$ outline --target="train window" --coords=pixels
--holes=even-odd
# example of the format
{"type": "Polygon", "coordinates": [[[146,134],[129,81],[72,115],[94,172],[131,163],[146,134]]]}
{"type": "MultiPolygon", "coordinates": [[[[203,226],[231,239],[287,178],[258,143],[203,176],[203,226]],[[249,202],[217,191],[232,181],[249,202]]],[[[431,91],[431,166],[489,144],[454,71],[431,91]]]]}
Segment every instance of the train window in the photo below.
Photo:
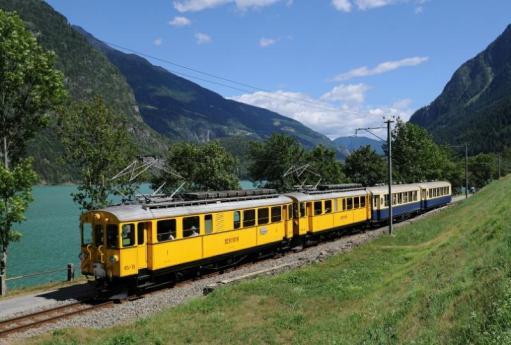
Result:
{"type": "Polygon", "coordinates": [[[418,194],[417,191],[414,191],[413,194],[413,201],[417,201],[418,197],[417,199],[418,194]]]}
{"type": "Polygon", "coordinates": [[[365,208],[366,204],[366,196],[362,196],[361,198],[360,196],[360,206],[361,208],[365,208]]]}
{"type": "Polygon", "coordinates": [[[314,215],[321,215],[322,213],[322,203],[321,201],[317,201],[315,202],[314,203],[314,215]]]}
{"type": "Polygon", "coordinates": [[[119,246],[118,241],[119,237],[118,230],[118,225],[114,224],[107,224],[106,230],[107,234],[107,248],[116,248],[119,246]]]}
{"type": "MultiPolygon", "coordinates": [[[[269,209],[267,208],[261,208],[257,210],[258,218],[258,223],[259,225],[266,224],[269,222],[269,209]]],[[[280,212],[280,207],[277,207],[279,210],[280,212]]]]}
{"type": "Polygon", "coordinates": [[[200,233],[200,217],[198,216],[195,216],[191,217],[187,217],[183,218],[183,238],[190,237],[194,237],[199,235],[200,233]]]}
{"type": "Polygon", "coordinates": [[[387,206],[385,207],[389,206],[389,196],[390,195],[386,194],[384,196],[385,199],[384,206],[387,206]]]}
{"type": "Polygon", "coordinates": [[[243,211],[243,227],[247,227],[254,226],[255,224],[255,210],[253,209],[249,210],[247,210],[243,211]]]}
{"type": "Polygon", "coordinates": [[[122,233],[121,231],[122,239],[122,246],[125,247],[129,247],[134,245],[135,243],[135,225],[133,224],[126,224],[122,225],[122,233]]]}
{"type": "Polygon", "coordinates": [[[332,211],[332,201],[330,200],[325,200],[325,213],[331,213],[332,211]]]}
{"type": "Polygon", "coordinates": [[[392,205],[395,205],[397,202],[397,194],[393,193],[392,196],[392,205]]]}
{"type": "Polygon", "coordinates": [[[304,202],[300,203],[300,217],[305,217],[307,215],[306,212],[306,204],[307,203],[304,202]]]}
{"type": "Polygon", "coordinates": [[[96,224],[94,227],[94,243],[96,247],[103,244],[104,240],[103,238],[104,236],[103,226],[100,224],[96,224]]]}
{"type": "Polygon", "coordinates": [[[288,205],[288,209],[287,220],[292,219],[293,219],[294,211],[294,209],[292,205],[290,205],[292,204],[288,205]]]}
{"type": "Polygon", "coordinates": [[[241,225],[241,215],[240,211],[234,211],[233,216],[234,225],[234,229],[239,229],[241,225]]]}
{"type": "Polygon", "coordinates": [[[376,208],[374,209],[378,208],[379,196],[373,196],[373,208],[376,208]]]}
{"type": "Polygon", "coordinates": [[[354,209],[358,209],[360,206],[359,197],[355,197],[353,198],[354,202],[354,209]]]}
{"type": "Polygon", "coordinates": [[[408,192],[404,192],[403,195],[403,203],[407,203],[408,201],[408,192]]]}
{"type": "Polygon", "coordinates": [[[205,216],[205,233],[207,234],[211,234],[213,231],[213,222],[212,215],[210,214],[206,215],[205,216]]]}
{"type": "Polygon", "coordinates": [[[353,198],[349,198],[345,199],[347,200],[347,210],[349,210],[353,209],[353,198]]]}
{"type": "Polygon", "coordinates": [[[158,221],[157,224],[157,239],[160,243],[161,241],[174,240],[176,237],[176,222],[175,218],[170,220],[166,220],[158,221]]]}
{"type": "Polygon", "coordinates": [[[347,209],[346,203],[346,199],[342,199],[342,209],[345,210],[347,209]]]}
{"type": "Polygon", "coordinates": [[[398,193],[397,195],[398,199],[397,203],[400,204],[404,203],[403,202],[403,193],[398,193]]]}
{"type": "Polygon", "coordinates": [[[142,245],[145,243],[144,232],[146,225],[151,223],[138,223],[137,226],[137,243],[138,245],[142,245]]]}
{"type": "Polygon", "coordinates": [[[93,237],[92,224],[90,223],[82,223],[81,225],[81,229],[82,245],[88,245],[93,243],[93,237]]]}
{"type": "Polygon", "coordinates": [[[281,211],[280,207],[272,207],[271,210],[271,221],[273,222],[277,222],[281,221],[281,211]]]}

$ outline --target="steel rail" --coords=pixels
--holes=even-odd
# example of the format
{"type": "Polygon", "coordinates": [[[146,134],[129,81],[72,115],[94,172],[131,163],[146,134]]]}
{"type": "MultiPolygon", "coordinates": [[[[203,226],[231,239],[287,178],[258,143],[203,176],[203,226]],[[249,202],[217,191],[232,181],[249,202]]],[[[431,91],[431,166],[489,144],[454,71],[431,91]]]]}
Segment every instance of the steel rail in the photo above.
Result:
{"type": "Polygon", "coordinates": [[[107,301],[96,303],[92,300],[91,301],[79,302],[75,302],[59,306],[12,318],[0,321],[0,338],[12,333],[14,333],[44,324],[52,322],[88,311],[112,305],[115,301],[107,301]]]}

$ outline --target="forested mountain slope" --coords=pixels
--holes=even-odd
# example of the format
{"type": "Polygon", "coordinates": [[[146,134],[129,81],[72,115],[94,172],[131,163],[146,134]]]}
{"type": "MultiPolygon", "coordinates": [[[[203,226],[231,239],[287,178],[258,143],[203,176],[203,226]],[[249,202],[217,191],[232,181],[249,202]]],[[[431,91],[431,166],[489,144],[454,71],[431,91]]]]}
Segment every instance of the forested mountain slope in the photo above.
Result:
{"type": "Polygon", "coordinates": [[[439,97],[429,105],[417,111],[409,121],[427,129],[439,143],[453,144],[470,143],[471,153],[486,152],[499,152],[511,145],[511,26],[508,26],[502,34],[482,52],[461,66],[454,74],[439,97]]]}
{"type": "Polygon", "coordinates": [[[214,139],[230,137],[237,137],[241,139],[252,140],[265,139],[275,132],[288,134],[297,138],[303,144],[308,147],[320,144],[332,146],[331,141],[325,136],[314,131],[297,121],[268,110],[227,99],[216,93],[188,80],[174,74],[159,66],[155,66],[145,59],[135,54],[126,54],[107,45],[80,28],[76,27],[93,45],[102,51],[124,76],[133,90],[142,116],[145,122],[155,130],[171,139],[202,142],[214,139]]]}

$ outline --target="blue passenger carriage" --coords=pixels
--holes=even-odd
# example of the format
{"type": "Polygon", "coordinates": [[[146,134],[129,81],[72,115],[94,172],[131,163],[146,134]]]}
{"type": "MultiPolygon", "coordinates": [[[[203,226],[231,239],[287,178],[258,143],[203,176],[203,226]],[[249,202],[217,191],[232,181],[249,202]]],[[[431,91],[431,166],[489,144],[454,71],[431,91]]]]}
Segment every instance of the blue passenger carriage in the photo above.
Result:
{"type": "Polygon", "coordinates": [[[428,182],[420,184],[421,192],[422,206],[423,210],[427,210],[443,206],[451,202],[452,200],[452,188],[450,182],[441,181],[439,182],[428,182]]]}
{"type": "MultiPolygon", "coordinates": [[[[421,212],[420,190],[421,191],[419,184],[406,184],[404,185],[392,185],[392,192],[393,217],[402,217],[421,212]]],[[[387,220],[389,217],[389,204],[388,185],[372,187],[367,188],[371,198],[372,204],[372,217],[373,222],[381,222],[387,220]]]]}

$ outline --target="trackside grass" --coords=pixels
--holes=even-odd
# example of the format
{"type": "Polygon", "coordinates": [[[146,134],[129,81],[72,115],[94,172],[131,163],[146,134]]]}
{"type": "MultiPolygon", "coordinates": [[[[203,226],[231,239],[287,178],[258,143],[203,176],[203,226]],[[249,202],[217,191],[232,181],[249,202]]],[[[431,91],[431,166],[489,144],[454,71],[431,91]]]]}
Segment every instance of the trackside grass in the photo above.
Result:
{"type": "Polygon", "coordinates": [[[468,200],[438,214],[401,228],[394,237],[382,237],[351,252],[333,257],[323,262],[273,277],[264,277],[215,291],[211,295],[171,309],[130,325],[101,330],[68,329],[27,341],[33,344],[298,344],[511,344],[511,221],[511,175],[490,185],[468,200]]]}

